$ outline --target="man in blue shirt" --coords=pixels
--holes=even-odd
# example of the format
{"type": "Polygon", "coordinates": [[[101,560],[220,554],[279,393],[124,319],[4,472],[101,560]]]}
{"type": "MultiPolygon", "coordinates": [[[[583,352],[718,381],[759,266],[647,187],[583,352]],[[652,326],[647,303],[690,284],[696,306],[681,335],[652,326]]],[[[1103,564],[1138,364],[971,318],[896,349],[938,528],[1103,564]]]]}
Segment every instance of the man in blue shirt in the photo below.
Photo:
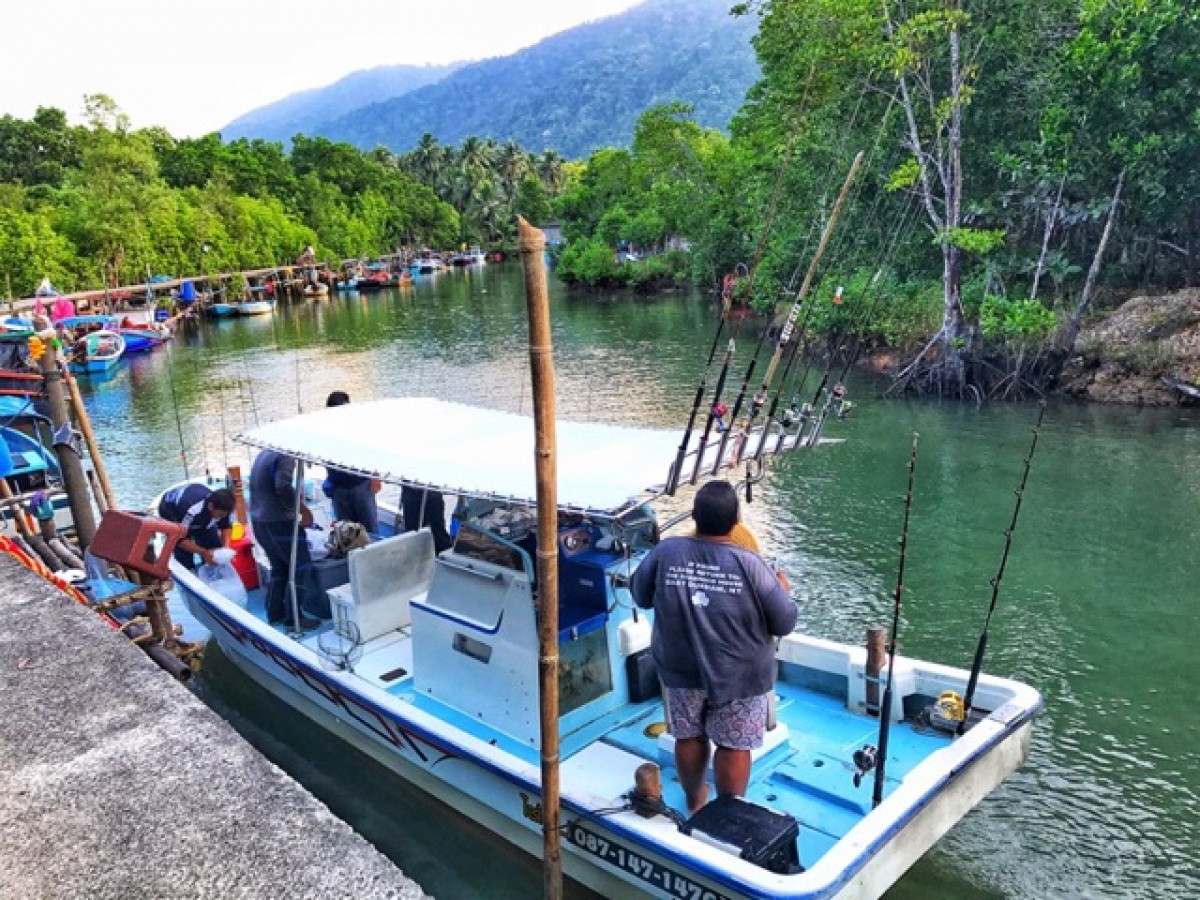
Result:
{"type": "MultiPolygon", "coordinates": [[[[330,467],[323,488],[332,501],[335,519],[346,521],[353,521],[362,524],[367,533],[373,537],[378,536],[378,511],[376,495],[376,485],[371,478],[330,467]]],[[[326,407],[345,405],[351,401],[345,391],[334,391],[327,398],[326,407]]]]}
{"type": "Polygon", "coordinates": [[[677,775],[686,795],[689,816],[707,803],[706,771],[711,754],[717,795],[744,796],[749,782],[752,750],[762,745],[775,676],[775,639],[794,629],[798,612],[779,576],[755,553],[736,545],[729,536],[738,521],[738,498],[733,486],[723,480],[705,484],[696,494],[693,509],[696,535],[664,539],[642,561],[631,579],[631,591],[638,606],[656,610],[651,650],[662,683],[670,733],[674,736],[677,775]]]}
{"type": "MultiPolygon", "coordinates": [[[[250,476],[250,517],[254,538],[267,556],[271,571],[266,598],[266,610],[269,624],[275,625],[288,624],[292,620],[288,589],[293,547],[296,561],[295,586],[298,603],[301,609],[320,614],[327,610],[328,601],[316,580],[305,531],[313,523],[312,513],[302,500],[297,508],[297,496],[294,483],[296,464],[295,458],[270,450],[261,450],[254,460],[250,476]],[[300,529],[296,528],[297,511],[300,518],[300,529]]],[[[320,625],[320,621],[301,614],[298,625],[302,631],[320,625]]]]}
{"type": "Polygon", "coordinates": [[[235,507],[233,493],[225,488],[213,490],[199,483],[191,483],[175,488],[163,495],[158,508],[158,515],[163,519],[184,525],[188,533],[176,546],[173,558],[189,569],[195,569],[195,556],[199,555],[206,564],[213,564],[213,551],[228,545],[232,527],[231,515],[235,507]]]}

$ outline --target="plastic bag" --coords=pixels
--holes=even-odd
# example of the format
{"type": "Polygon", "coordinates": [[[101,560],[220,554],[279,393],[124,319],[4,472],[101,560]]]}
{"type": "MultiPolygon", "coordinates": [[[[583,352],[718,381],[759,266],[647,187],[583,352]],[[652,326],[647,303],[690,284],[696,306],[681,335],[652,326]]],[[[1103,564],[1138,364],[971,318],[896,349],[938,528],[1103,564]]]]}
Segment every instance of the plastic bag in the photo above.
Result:
{"type": "Polygon", "coordinates": [[[211,565],[203,563],[196,571],[198,578],[202,581],[211,589],[244,609],[248,603],[248,596],[244,585],[238,573],[231,563],[225,562],[211,565]]]}

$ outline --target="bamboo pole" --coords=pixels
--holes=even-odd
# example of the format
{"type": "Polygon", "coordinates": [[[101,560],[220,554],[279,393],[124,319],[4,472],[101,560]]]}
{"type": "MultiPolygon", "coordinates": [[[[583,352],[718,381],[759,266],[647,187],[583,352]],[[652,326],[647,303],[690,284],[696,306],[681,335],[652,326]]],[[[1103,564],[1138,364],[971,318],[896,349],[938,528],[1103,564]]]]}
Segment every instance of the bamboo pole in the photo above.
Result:
{"type": "MultiPolygon", "coordinates": [[[[20,503],[14,502],[9,505],[9,512],[19,534],[27,539],[33,533],[25,516],[25,512],[20,503]]],[[[16,498],[6,478],[0,477],[0,499],[7,501],[12,501],[16,498]]]]}
{"type": "Polygon", "coordinates": [[[71,401],[80,430],[84,438],[93,467],[103,494],[97,493],[97,505],[103,509],[117,509],[115,497],[102,458],[77,381],[67,369],[64,373],[64,379],[68,387],[71,401]]]}
{"type": "MultiPolygon", "coordinates": [[[[56,441],[54,445],[81,550],[86,550],[91,543],[96,530],[95,519],[88,491],[88,485],[80,456],[69,442],[56,441]]],[[[51,333],[42,337],[47,346],[40,360],[52,425],[56,435],[70,428],[68,405],[63,389],[64,370],[60,368],[57,349],[58,341],[51,333]]]]}
{"type": "Polygon", "coordinates": [[[548,295],[544,261],[545,235],[518,216],[519,245],[524,275],[529,324],[529,350],[534,412],[536,481],[538,514],[537,569],[540,599],[539,620],[539,670],[543,851],[543,896],[548,900],[558,900],[563,895],[559,830],[558,633],[558,570],[555,387],[548,295]]]}

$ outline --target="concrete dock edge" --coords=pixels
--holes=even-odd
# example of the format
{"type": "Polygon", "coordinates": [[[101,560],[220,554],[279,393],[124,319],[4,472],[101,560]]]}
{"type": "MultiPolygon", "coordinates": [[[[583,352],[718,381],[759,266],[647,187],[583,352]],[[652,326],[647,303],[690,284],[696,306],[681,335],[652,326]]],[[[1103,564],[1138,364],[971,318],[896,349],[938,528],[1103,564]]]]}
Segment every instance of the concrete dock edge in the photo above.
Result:
{"type": "Polygon", "coordinates": [[[121,898],[383,898],[425,900],[422,889],[303,788],[259,754],[225,722],[100,619],[7,555],[0,554],[0,898],[121,898]]]}

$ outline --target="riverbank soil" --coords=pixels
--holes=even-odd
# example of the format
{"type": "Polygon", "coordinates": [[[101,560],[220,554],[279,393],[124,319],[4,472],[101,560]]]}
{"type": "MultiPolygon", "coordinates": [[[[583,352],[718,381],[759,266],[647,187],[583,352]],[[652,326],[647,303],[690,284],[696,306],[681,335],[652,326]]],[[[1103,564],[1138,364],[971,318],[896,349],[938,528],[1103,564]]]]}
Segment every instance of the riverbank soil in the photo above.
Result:
{"type": "Polygon", "coordinates": [[[1191,385],[1200,384],[1200,289],[1189,289],[1171,295],[1134,297],[1117,308],[1113,313],[1083,330],[1076,345],[1076,355],[1066,363],[1060,382],[1060,392],[1077,398],[1101,402],[1160,406],[1175,405],[1189,398],[1164,383],[1164,379],[1172,379],[1191,385]]]}

